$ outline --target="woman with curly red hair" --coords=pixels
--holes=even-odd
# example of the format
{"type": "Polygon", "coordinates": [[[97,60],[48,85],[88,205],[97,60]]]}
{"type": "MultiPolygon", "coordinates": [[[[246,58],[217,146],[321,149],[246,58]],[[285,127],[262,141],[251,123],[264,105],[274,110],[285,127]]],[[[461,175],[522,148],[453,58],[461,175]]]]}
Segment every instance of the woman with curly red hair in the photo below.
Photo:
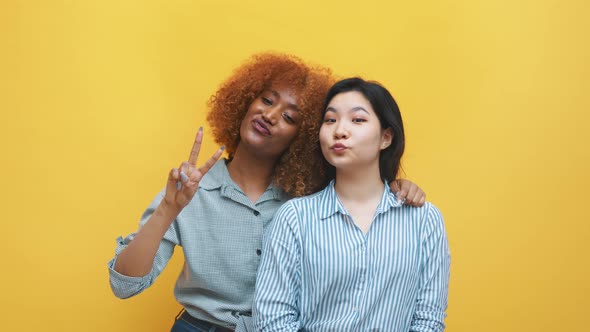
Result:
{"type": "MultiPolygon", "coordinates": [[[[326,93],[334,81],[329,69],[309,65],[294,56],[268,53],[253,57],[235,71],[209,100],[210,111],[207,118],[217,142],[224,145],[201,167],[195,167],[203,136],[202,128],[198,131],[189,159],[170,171],[166,188],[158,194],[141,218],[139,231],[124,238],[119,237],[115,256],[109,263],[111,288],[117,297],[126,298],[136,295],[151,285],[169,261],[177,244],[183,247],[185,263],[175,286],[175,297],[185,310],[175,322],[172,331],[220,331],[247,330],[250,325],[251,309],[257,270],[260,261],[263,231],[281,205],[290,197],[311,194],[323,185],[324,167],[318,142],[322,106],[326,93]],[[230,158],[217,161],[224,148],[230,158]]],[[[424,202],[424,194],[416,185],[406,182],[392,182],[392,187],[402,187],[402,194],[419,206],[424,202]]]]}

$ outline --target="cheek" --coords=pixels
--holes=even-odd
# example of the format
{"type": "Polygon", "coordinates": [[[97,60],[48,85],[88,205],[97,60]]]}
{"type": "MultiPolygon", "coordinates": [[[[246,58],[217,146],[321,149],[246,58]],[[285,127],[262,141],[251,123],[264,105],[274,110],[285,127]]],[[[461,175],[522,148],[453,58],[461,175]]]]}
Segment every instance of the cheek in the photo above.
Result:
{"type": "Polygon", "coordinates": [[[319,141],[322,148],[326,145],[329,144],[328,140],[329,136],[328,131],[325,126],[322,125],[320,128],[319,137],[319,141]]]}
{"type": "Polygon", "coordinates": [[[245,117],[251,117],[260,112],[264,110],[264,105],[259,99],[255,99],[248,107],[246,112],[245,117]]]}
{"type": "Polygon", "coordinates": [[[251,125],[251,120],[248,113],[247,113],[240,123],[239,131],[240,136],[245,135],[248,131],[248,126],[251,125]]]}
{"type": "Polygon", "coordinates": [[[299,132],[301,127],[301,123],[299,122],[298,122],[294,125],[289,125],[289,139],[291,142],[295,140],[298,135],[299,132]]]}
{"type": "Polygon", "coordinates": [[[298,128],[294,128],[289,134],[286,140],[287,140],[289,144],[292,144],[294,142],[298,135],[298,128]]]}
{"type": "Polygon", "coordinates": [[[295,141],[298,135],[299,129],[299,125],[295,126],[289,126],[285,128],[283,128],[284,132],[284,134],[277,143],[280,143],[276,146],[278,147],[282,150],[284,150],[288,149],[291,144],[295,141]]]}
{"type": "Polygon", "coordinates": [[[254,105],[253,104],[248,107],[248,108],[242,119],[241,125],[239,126],[243,127],[245,123],[251,120],[252,116],[254,112],[253,109],[254,109],[254,105]]]}
{"type": "Polygon", "coordinates": [[[360,139],[368,144],[380,144],[382,139],[382,135],[380,127],[367,127],[366,129],[359,133],[359,135],[360,139]]]}

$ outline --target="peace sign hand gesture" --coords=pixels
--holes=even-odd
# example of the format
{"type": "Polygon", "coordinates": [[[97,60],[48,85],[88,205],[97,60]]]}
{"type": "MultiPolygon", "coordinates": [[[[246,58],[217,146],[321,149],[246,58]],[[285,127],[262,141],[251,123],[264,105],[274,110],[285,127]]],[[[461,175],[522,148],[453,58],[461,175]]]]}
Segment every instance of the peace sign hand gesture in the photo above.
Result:
{"type": "Polygon", "coordinates": [[[197,191],[199,182],[220,157],[224,149],[223,146],[215,152],[211,158],[201,167],[197,168],[196,165],[202,141],[203,132],[202,127],[198,130],[188,161],[182,163],[179,168],[174,168],[170,171],[166,188],[165,196],[163,202],[170,207],[180,212],[191,200],[197,191]]]}

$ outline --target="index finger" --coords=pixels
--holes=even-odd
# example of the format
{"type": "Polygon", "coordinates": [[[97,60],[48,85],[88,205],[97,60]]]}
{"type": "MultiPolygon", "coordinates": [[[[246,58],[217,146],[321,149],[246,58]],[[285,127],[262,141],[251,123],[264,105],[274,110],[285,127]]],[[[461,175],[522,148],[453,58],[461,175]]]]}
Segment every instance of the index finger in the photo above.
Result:
{"type": "Polygon", "coordinates": [[[189,157],[188,161],[190,165],[196,166],[197,161],[201,146],[202,141],[203,129],[201,126],[198,131],[191,151],[189,157]]]}
{"type": "Polygon", "coordinates": [[[216,162],[220,157],[222,153],[225,149],[225,146],[221,146],[214,154],[204,165],[199,168],[199,170],[202,175],[206,174],[209,170],[216,162]]]}

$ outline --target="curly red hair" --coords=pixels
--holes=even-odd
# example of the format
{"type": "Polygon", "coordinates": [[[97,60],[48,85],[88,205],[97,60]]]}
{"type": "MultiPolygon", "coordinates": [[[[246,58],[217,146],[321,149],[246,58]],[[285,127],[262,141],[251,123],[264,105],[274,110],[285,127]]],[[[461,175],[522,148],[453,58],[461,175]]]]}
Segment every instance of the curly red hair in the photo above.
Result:
{"type": "Polygon", "coordinates": [[[308,195],[321,189],[325,172],[321,152],[319,148],[319,132],[323,103],[327,92],[335,81],[329,68],[309,65],[293,55],[269,53],[256,54],[234,71],[233,75],[226,80],[208,102],[210,109],[207,119],[213,131],[213,135],[217,143],[225,145],[228,154],[231,159],[240,141],[240,127],[250,105],[262,92],[273,84],[286,84],[296,93],[302,121],[296,137],[288,149],[284,152],[275,168],[273,179],[274,184],[292,196],[308,195]]]}

